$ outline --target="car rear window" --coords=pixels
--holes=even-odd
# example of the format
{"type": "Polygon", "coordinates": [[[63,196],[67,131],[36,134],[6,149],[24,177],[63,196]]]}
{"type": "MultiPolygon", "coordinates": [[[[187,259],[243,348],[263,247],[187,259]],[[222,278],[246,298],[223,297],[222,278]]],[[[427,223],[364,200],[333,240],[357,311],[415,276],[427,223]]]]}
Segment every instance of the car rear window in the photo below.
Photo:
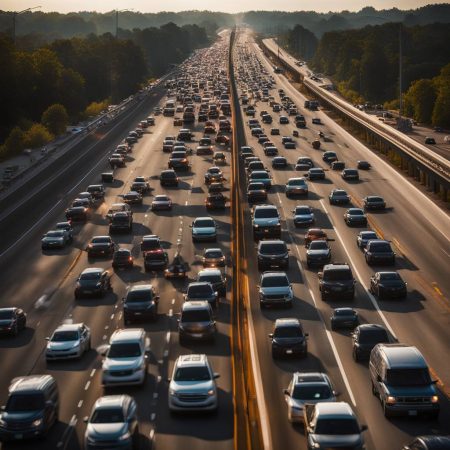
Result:
{"type": "Polygon", "coordinates": [[[352,272],[348,269],[333,269],[331,270],[325,270],[323,276],[324,280],[329,281],[348,281],[353,279],[352,272]]]}

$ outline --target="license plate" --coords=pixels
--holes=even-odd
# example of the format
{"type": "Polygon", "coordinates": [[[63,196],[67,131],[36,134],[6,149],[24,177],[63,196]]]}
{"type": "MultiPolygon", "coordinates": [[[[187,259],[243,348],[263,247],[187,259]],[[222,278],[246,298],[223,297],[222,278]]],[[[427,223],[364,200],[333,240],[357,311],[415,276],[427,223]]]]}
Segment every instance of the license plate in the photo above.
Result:
{"type": "Polygon", "coordinates": [[[417,416],[417,410],[409,410],[408,413],[409,416],[417,416]]]}
{"type": "Polygon", "coordinates": [[[143,314],[140,312],[136,312],[133,314],[137,316],[143,314]]]}
{"type": "Polygon", "coordinates": [[[90,294],[94,291],[90,290],[85,290],[84,292],[87,294],[90,294]]]}
{"type": "Polygon", "coordinates": [[[293,350],[291,349],[287,349],[286,352],[286,354],[292,354],[293,352],[293,350]]]}
{"type": "Polygon", "coordinates": [[[196,333],[192,334],[192,337],[197,338],[201,338],[202,336],[203,335],[199,333],[196,333]]]}
{"type": "Polygon", "coordinates": [[[23,434],[14,434],[14,438],[18,440],[23,439],[23,434]]]}

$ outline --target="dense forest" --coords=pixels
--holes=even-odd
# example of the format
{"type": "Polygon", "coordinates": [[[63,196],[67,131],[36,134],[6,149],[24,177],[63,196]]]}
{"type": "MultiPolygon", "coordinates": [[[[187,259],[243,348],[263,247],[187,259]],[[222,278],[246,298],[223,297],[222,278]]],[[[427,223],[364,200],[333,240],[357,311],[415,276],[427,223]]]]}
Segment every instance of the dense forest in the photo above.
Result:
{"type": "Polygon", "coordinates": [[[172,64],[179,63],[195,49],[207,45],[209,41],[205,29],[193,25],[177,26],[171,22],[158,28],[136,29],[117,39],[109,33],[99,36],[91,34],[83,38],[59,39],[41,47],[30,50],[18,49],[7,34],[0,34],[0,101],[1,107],[0,132],[0,141],[6,141],[0,148],[0,159],[25,148],[40,146],[57,134],[64,132],[68,121],[76,121],[97,113],[110,103],[114,103],[138,91],[149,78],[161,76],[172,64]]]}

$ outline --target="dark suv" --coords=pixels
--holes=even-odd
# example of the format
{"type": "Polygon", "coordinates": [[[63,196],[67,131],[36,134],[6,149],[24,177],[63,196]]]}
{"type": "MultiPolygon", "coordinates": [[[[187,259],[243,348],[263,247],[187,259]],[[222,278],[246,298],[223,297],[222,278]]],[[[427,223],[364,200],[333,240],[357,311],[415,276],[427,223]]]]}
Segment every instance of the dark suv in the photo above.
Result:
{"type": "Polygon", "coordinates": [[[257,251],[258,263],[258,270],[275,269],[289,269],[289,250],[285,242],[281,240],[265,240],[259,242],[257,251]]]}
{"type": "Polygon", "coordinates": [[[123,313],[124,323],[128,324],[132,321],[136,320],[147,319],[156,320],[157,316],[158,302],[160,297],[156,294],[153,286],[149,284],[145,284],[143,285],[137,285],[130,288],[123,300],[123,313]]]}
{"type": "Polygon", "coordinates": [[[131,233],[133,224],[133,219],[132,215],[127,212],[123,211],[118,212],[114,213],[111,219],[111,222],[109,226],[109,233],[122,232],[126,232],[131,233]]]}
{"type": "Polygon", "coordinates": [[[321,292],[322,301],[331,298],[342,300],[346,299],[351,300],[354,298],[356,280],[354,278],[350,266],[347,264],[328,264],[324,266],[323,271],[318,273],[319,281],[319,288],[321,292]]]}
{"type": "Polygon", "coordinates": [[[269,336],[271,341],[272,353],[272,357],[275,358],[282,356],[307,356],[307,341],[308,333],[305,333],[299,320],[295,318],[282,318],[276,320],[273,331],[269,336]]]}

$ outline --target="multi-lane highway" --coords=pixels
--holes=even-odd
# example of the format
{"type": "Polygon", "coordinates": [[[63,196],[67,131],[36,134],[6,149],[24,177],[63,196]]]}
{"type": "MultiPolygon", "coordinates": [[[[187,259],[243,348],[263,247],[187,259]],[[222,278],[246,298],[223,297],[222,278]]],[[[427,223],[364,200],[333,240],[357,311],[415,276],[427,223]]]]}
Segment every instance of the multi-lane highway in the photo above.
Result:
{"type": "MultiPolygon", "coordinates": [[[[265,109],[273,116],[273,124],[262,126],[282,156],[287,158],[289,165],[287,169],[278,170],[271,167],[271,158],[264,155],[263,149],[245,124],[246,143],[254,148],[254,152],[271,171],[273,186],[268,195],[269,203],[276,205],[282,217],[282,238],[290,247],[290,268],[287,273],[294,288],[294,306],[292,310],[262,310],[259,305],[257,284],[260,275],[256,268],[256,250],[250,242],[247,248],[252,322],[256,339],[262,387],[268,414],[273,448],[298,448],[301,441],[304,445],[303,429],[291,425],[287,419],[287,409],[283,393],[295,371],[326,371],[341,394],[339,399],[349,402],[355,409],[360,420],[369,426],[366,438],[368,448],[400,448],[412,435],[445,432],[450,418],[449,391],[450,369],[446,356],[449,340],[450,286],[447,279],[450,254],[449,217],[396,172],[321,112],[311,112],[302,108],[305,99],[284,77],[273,72],[273,67],[247,33],[241,33],[235,55],[240,93],[251,95],[251,89],[261,81],[273,77],[275,84],[269,94],[279,103],[278,89],[282,89],[300,109],[306,118],[307,128],[298,130],[301,137],[295,138],[296,150],[286,150],[281,143],[281,136],[291,136],[296,127],[291,117],[288,125],[279,125],[279,113],[274,113],[268,102],[257,101],[255,117],[260,119],[260,112],[265,109]],[[372,394],[367,364],[353,361],[349,331],[331,331],[330,318],[333,307],[350,306],[357,309],[362,323],[376,323],[385,326],[399,342],[415,345],[422,351],[431,367],[433,375],[440,380],[441,415],[439,421],[408,419],[385,420],[379,401],[372,394]],[[346,207],[329,205],[328,196],[332,188],[344,188],[350,195],[353,206],[360,206],[365,195],[381,195],[389,205],[384,213],[369,213],[369,227],[391,242],[397,254],[396,269],[408,284],[408,298],[402,301],[379,300],[368,292],[370,276],[382,267],[369,267],[356,244],[357,232],[364,228],[349,228],[342,219],[346,207]],[[355,300],[351,302],[325,302],[321,300],[316,269],[307,269],[303,236],[305,229],[295,229],[291,212],[299,203],[312,206],[316,219],[315,226],[324,229],[331,238],[332,260],[349,263],[357,280],[355,300]],[[280,361],[272,359],[268,336],[276,318],[291,316],[300,319],[309,335],[309,354],[305,359],[280,361]],[[283,190],[288,178],[303,175],[293,169],[298,156],[307,156],[313,159],[315,166],[326,168],[326,180],[310,181],[308,198],[288,199],[283,190]],[[357,160],[369,160],[373,170],[361,173],[360,182],[354,183],[345,181],[322,160],[322,153],[327,150],[335,151],[348,167],[356,167],[357,160]],[[332,137],[331,142],[322,143],[321,150],[314,150],[311,144],[320,130],[332,137]],[[270,127],[280,128],[280,136],[270,136],[270,127]],[[324,125],[311,125],[312,117],[319,117],[324,125]]],[[[247,234],[251,236],[251,216],[249,212],[246,217],[247,234]]]]}

